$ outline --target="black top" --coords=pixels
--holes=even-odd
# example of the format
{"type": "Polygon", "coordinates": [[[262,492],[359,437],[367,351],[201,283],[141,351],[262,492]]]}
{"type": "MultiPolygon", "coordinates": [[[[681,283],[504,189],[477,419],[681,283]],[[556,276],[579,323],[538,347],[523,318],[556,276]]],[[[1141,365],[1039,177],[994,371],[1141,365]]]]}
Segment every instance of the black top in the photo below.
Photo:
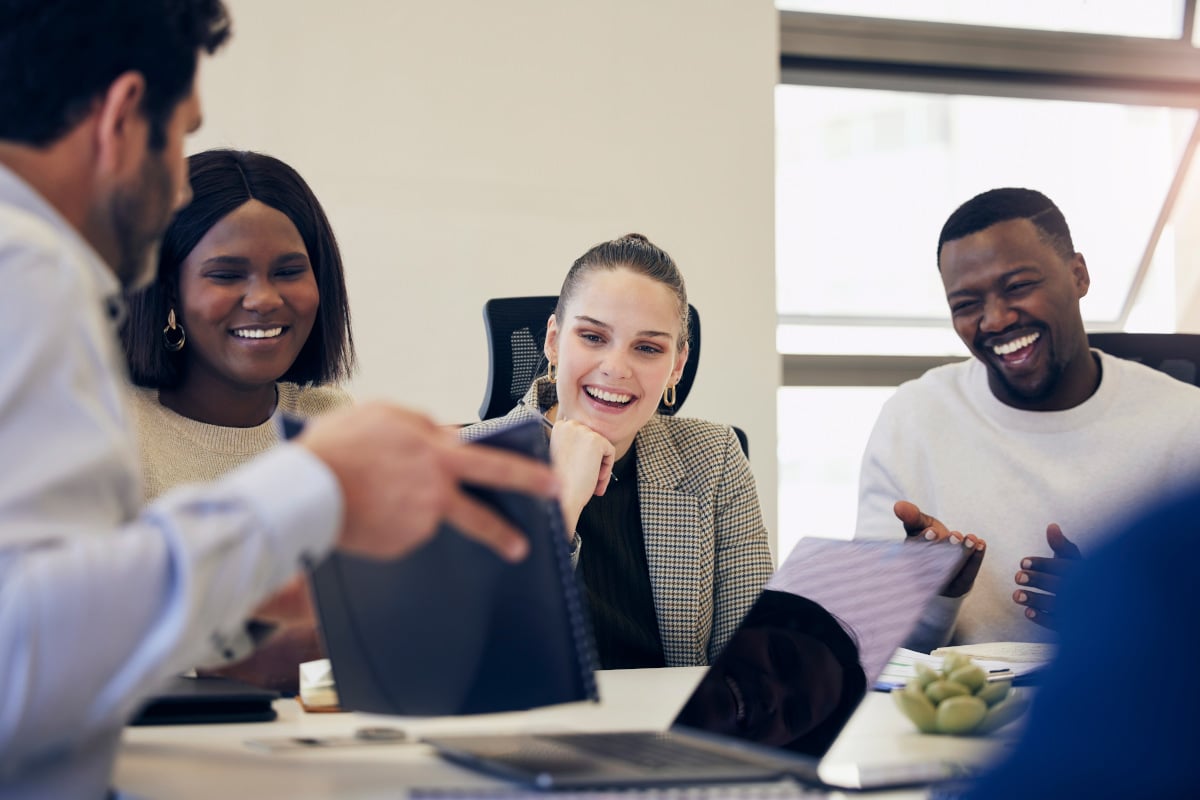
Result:
{"type": "Polygon", "coordinates": [[[591,498],[581,513],[577,527],[582,542],[578,566],[592,618],[601,669],[664,667],[665,663],[647,563],[637,486],[636,448],[632,447],[614,466],[615,481],[610,481],[604,496],[591,498]]]}

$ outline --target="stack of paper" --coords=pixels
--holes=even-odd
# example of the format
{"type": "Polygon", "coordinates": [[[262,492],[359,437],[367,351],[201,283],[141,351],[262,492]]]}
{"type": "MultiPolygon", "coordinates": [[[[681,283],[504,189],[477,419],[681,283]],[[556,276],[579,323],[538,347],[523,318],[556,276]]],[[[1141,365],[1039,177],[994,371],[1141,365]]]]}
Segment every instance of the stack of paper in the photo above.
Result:
{"type": "Polygon", "coordinates": [[[991,642],[968,645],[961,645],[938,648],[932,651],[931,656],[943,656],[951,652],[957,652],[975,659],[1002,661],[1013,663],[1031,663],[1044,664],[1054,657],[1054,646],[1045,643],[1005,642],[991,642]]]}
{"type": "Polygon", "coordinates": [[[315,660],[299,664],[300,676],[299,684],[301,704],[309,711],[340,711],[338,697],[329,659],[315,660]]]}
{"type": "Polygon", "coordinates": [[[1011,679],[1019,683],[1027,681],[1053,656],[1052,645],[1008,642],[999,642],[939,648],[928,654],[903,648],[898,649],[892,656],[873,688],[883,691],[901,688],[912,678],[916,676],[916,663],[921,662],[934,669],[941,669],[944,655],[955,651],[969,656],[989,674],[989,680],[1004,680],[1011,679]]]}

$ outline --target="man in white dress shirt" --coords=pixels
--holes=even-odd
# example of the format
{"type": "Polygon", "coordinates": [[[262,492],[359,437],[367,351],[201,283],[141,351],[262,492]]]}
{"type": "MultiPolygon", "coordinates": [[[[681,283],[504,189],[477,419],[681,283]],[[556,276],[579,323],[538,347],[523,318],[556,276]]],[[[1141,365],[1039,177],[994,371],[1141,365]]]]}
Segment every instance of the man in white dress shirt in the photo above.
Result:
{"type": "MultiPolygon", "coordinates": [[[[551,495],[557,488],[548,469],[529,461],[456,441],[422,416],[386,405],[366,406],[312,422],[302,435],[213,484],[185,487],[143,506],[135,437],[123,399],[124,366],[115,336],[121,289],[151,276],[155,247],[174,209],[188,200],[183,138],[201,123],[195,76],[200,55],[214,51],[230,33],[221,0],[0,0],[0,408],[0,745],[0,797],[100,797],[106,792],[121,728],[140,702],[168,677],[196,664],[243,657],[251,644],[243,626],[248,612],[296,573],[305,560],[318,560],[333,547],[366,556],[396,557],[419,545],[445,519],[510,559],[521,559],[527,546],[519,533],[461,492],[462,481],[551,495]]],[[[279,608],[273,621],[284,622],[293,609],[279,608]]]]}

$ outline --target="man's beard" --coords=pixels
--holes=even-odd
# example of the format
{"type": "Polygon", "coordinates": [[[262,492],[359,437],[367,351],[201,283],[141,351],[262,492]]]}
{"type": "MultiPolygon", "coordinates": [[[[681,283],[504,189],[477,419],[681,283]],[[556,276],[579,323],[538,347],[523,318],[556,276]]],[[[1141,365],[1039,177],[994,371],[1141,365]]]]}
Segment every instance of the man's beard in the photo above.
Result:
{"type": "MultiPolygon", "coordinates": [[[[1041,381],[1031,387],[1023,387],[1010,382],[1004,371],[990,360],[985,358],[984,362],[993,377],[1006,389],[1010,396],[1031,404],[1041,403],[1051,397],[1059,387],[1066,370],[1066,364],[1061,362],[1058,358],[1052,342],[1047,342],[1047,366],[1041,381]]],[[[1048,336],[1045,331],[1042,336],[1048,336]]]]}
{"type": "Polygon", "coordinates": [[[113,268],[118,279],[126,289],[139,289],[151,283],[156,277],[159,250],[162,237],[172,217],[173,197],[170,172],[160,158],[152,151],[147,154],[136,184],[120,189],[114,194],[110,207],[112,223],[117,245],[118,259],[113,268]]]}

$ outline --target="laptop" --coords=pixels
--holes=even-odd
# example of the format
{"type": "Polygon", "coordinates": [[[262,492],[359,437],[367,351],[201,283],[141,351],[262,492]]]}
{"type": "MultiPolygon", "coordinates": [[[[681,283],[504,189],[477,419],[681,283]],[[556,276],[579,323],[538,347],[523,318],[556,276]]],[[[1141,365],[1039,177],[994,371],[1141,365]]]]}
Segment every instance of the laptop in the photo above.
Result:
{"type": "Polygon", "coordinates": [[[627,788],[686,783],[772,781],[789,778],[819,787],[857,789],[915,786],[962,775],[955,765],[917,764],[859,771],[848,779],[822,780],[817,766],[928,603],[963,563],[963,549],[943,543],[802,539],[772,578],[667,731],[449,736],[426,739],[445,759],[543,789],[627,788]]]}

